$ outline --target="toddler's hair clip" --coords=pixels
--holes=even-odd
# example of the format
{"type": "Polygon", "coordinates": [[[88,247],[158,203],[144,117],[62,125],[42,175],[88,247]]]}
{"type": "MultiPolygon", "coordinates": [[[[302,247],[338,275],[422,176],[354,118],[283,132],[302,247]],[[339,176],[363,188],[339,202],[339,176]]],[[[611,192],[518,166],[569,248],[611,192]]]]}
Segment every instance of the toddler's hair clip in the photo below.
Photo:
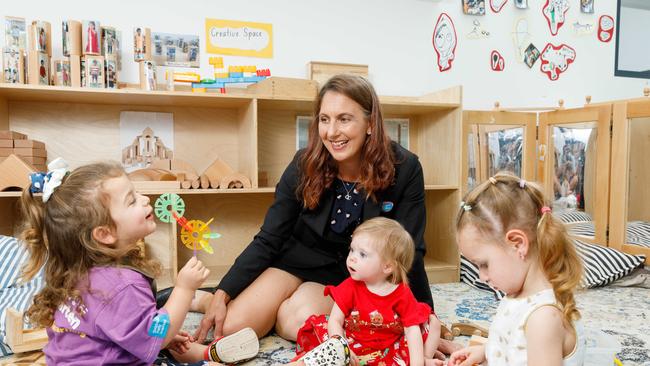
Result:
{"type": "Polygon", "coordinates": [[[59,157],[48,164],[48,172],[39,172],[30,174],[30,180],[31,184],[29,189],[31,193],[42,193],[43,202],[47,202],[55,189],[61,185],[63,180],[68,174],[68,165],[65,160],[59,157]]]}
{"type": "Polygon", "coordinates": [[[524,189],[526,184],[526,181],[522,179],[520,179],[519,183],[519,187],[522,189],[524,189]]]}
{"type": "Polygon", "coordinates": [[[472,206],[463,201],[461,201],[460,204],[460,208],[462,208],[466,212],[471,210],[472,208],[472,206]]]}
{"type": "Polygon", "coordinates": [[[543,206],[541,209],[541,211],[542,215],[546,213],[548,213],[552,212],[552,209],[551,208],[547,206],[543,206]]]}
{"type": "Polygon", "coordinates": [[[489,180],[493,185],[496,185],[497,183],[497,179],[493,177],[490,177],[489,180]]]}

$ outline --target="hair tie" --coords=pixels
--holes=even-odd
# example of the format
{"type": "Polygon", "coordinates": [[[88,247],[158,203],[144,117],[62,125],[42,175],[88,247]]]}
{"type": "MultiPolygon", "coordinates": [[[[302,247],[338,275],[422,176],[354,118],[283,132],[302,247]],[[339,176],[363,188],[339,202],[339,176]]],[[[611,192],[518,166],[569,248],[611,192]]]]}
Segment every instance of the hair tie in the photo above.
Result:
{"type": "Polygon", "coordinates": [[[30,174],[30,180],[31,184],[29,189],[31,193],[43,193],[43,202],[47,202],[54,191],[58,187],[62,184],[62,181],[68,173],[68,165],[65,160],[59,157],[48,164],[48,172],[39,172],[30,174]]]}
{"type": "Polygon", "coordinates": [[[551,208],[547,206],[543,206],[541,209],[541,212],[543,216],[545,213],[549,213],[552,212],[551,208]]]}
{"type": "Polygon", "coordinates": [[[472,206],[463,201],[461,201],[460,204],[460,208],[462,208],[466,212],[471,210],[472,208],[472,206]]]}
{"type": "Polygon", "coordinates": [[[490,177],[489,180],[493,185],[496,185],[497,184],[497,180],[493,177],[490,177]]]}
{"type": "Polygon", "coordinates": [[[524,189],[526,184],[526,181],[522,179],[520,179],[519,183],[519,187],[522,189],[524,189]]]}

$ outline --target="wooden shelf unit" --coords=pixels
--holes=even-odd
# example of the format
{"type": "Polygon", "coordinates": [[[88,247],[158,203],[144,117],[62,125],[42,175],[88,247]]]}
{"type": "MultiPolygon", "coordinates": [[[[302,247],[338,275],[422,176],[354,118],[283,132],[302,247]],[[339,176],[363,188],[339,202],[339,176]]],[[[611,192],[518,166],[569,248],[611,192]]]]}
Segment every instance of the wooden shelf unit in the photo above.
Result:
{"type": "MultiPolygon", "coordinates": [[[[260,228],[267,209],[273,201],[275,185],[296,151],[296,117],[313,115],[313,97],[302,95],[295,97],[264,95],[194,93],[182,91],[172,92],[147,92],[135,89],[101,90],[62,87],[0,84],[0,129],[8,129],[27,134],[29,138],[46,142],[49,160],[59,156],[66,159],[72,168],[99,160],[120,160],[119,121],[121,111],[145,111],[174,113],[174,156],[191,164],[198,172],[202,172],[217,156],[251,179],[252,188],[240,190],[176,190],[168,191],[182,195],[186,203],[186,217],[206,221],[214,217],[210,229],[223,235],[211,242],[215,254],[198,253],[212,272],[205,286],[215,285],[260,228]],[[257,178],[261,171],[266,175],[266,184],[260,185],[257,178]]],[[[421,97],[380,97],[384,118],[408,118],[410,149],[419,156],[424,172],[427,212],[427,227],[425,235],[428,250],[425,263],[430,282],[459,281],[459,256],[453,233],[453,222],[460,201],[461,111],[461,87],[456,87],[421,97]]],[[[172,285],[178,269],[193,253],[180,242],[178,227],[160,222],[156,232],[147,238],[147,253],[162,261],[164,272],[158,282],[160,288],[172,285]]],[[[0,192],[0,234],[16,236],[20,220],[16,208],[20,192],[0,192]]],[[[153,200],[164,191],[152,190],[142,192],[153,200]]]]}

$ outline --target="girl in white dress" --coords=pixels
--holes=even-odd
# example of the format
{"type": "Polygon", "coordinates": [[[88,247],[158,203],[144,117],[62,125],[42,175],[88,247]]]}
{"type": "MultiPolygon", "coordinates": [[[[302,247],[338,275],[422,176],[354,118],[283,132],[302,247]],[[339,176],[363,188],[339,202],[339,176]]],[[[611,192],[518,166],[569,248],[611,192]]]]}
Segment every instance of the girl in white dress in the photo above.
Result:
{"type": "Polygon", "coordinates": [[[480,279],[508,295],[501,301],[489,330],[488,342],[484,345],[469,347],[452,353],[448,365],[469,366],[486,362],[489,366],[500,365],[516,366],[523,365],[538,365],[551,366],[583,364],[585,345],[573,292],[580,282],[582,271],[581,262],[563,224],[553,216],[541,190],[534,184],[526,182],[511,174],[499,173],[468,193],[461,205],[457,220],[458,243],[460,250],[467,258],[478,266],[480,279]]]}

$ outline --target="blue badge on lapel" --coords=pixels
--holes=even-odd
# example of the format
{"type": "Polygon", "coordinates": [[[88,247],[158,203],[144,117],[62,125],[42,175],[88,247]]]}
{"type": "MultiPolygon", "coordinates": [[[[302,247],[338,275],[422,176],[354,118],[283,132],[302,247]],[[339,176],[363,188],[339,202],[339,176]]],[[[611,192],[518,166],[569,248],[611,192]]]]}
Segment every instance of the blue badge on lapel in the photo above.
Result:
{"type": "Polygon", "coordinates": [[[384,212],[388,212],[392,210],[394,206],[393,202],[389,201],[384,201],[383,203],[382,201],[381,210],[384,212]]]}

